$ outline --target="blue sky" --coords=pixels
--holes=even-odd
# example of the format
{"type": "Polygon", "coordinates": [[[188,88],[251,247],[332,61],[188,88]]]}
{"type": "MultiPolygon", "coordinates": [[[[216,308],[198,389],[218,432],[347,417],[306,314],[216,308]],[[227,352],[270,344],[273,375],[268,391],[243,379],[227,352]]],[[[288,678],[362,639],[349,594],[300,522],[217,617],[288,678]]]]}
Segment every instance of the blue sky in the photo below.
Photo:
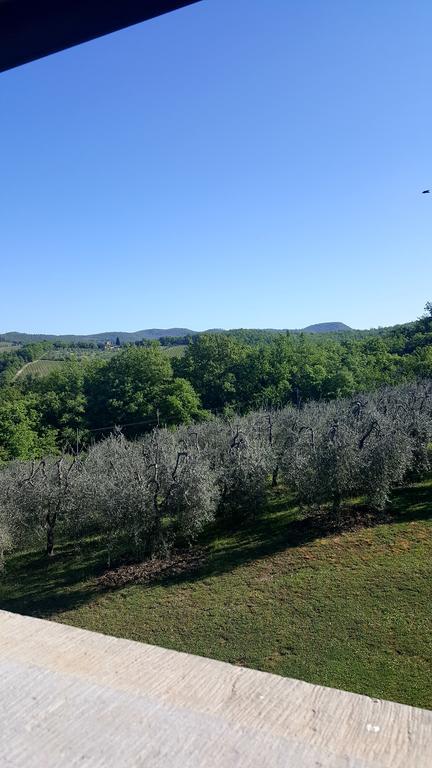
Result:
{"type": "Polygon", "coordinates": [[[432,195],[421,195],[421,189],[432,185],[431,4],[428,0],[331,0],[204,0],[198,4],[0,75],[1,144],[0,233],[0,331],[75,333],[180,326],[198,330],[210,327],[301,327],[314,322],[341,320],[354,327],[386,325],[415,319],[432,295],[432,195]]]}

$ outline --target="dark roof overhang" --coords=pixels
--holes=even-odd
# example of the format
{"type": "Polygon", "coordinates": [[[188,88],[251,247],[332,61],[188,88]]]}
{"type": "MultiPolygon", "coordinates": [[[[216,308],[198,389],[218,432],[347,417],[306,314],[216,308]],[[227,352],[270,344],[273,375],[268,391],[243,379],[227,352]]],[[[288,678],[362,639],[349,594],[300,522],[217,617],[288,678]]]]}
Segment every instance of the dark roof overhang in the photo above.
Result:
{"type": "Polygon", "coordinates": [[[194,3],[200,0],[0,0],[0,72],[104,35],[194,3]]]}

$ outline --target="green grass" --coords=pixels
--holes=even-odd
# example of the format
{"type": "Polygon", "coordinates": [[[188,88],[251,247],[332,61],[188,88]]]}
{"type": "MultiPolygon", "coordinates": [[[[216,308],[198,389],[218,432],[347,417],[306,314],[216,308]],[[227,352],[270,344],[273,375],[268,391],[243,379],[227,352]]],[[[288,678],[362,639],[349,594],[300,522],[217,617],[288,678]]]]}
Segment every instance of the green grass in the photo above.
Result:
{"type": "Polygon", "coordinates": [[[159,645],[322,684],[424,707],[432,707],[432,555],[432,480],[396,492],[390,521],[337,534],[306,524],[288,496],[280,491],[273,494],[265,517],[233,534],[220,530],[208,537],[209,558],[198,572],[162,579],[149,585],[135,583],[118,589],[102,590],[96,578],[103,568],[103,551],[97,540],[88,541],[80,552],[65,544],[50,563],[35,552],[19,554],[9,559],[6,573],[0,581],[0,607],[123,637],[159,645]]]}

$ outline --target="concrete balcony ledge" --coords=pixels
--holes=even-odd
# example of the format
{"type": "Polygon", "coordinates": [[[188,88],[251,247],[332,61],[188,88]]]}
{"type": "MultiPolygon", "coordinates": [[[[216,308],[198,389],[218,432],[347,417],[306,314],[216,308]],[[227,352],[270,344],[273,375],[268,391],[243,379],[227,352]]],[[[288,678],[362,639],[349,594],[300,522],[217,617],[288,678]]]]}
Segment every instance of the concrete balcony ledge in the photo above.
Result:
{"type": "Polygon", "coordinates": [[[0,611],[0,765],[15,768],[111,767],[179,768],[234,767],[327,768],[430,768],[432,764],[432,712],[284,678],[186,654],[77,629],[68,626],[0,611]]]}

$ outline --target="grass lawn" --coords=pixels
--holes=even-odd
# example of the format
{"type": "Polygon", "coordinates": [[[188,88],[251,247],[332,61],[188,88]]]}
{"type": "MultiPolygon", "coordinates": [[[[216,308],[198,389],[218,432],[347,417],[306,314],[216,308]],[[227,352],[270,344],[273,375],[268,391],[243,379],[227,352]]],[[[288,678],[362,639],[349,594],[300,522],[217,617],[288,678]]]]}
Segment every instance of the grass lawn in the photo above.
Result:
{"type": "Polygon", "coordinates": [[[424,707],[432,707],[432,480],[395,492],[391,521],[342,533],[324,533],[322,527],[306,525],[292,501],[282,492],[273,493],[265,517],[233,534],[220,531],[208,538],[209,557],[197,571],[173,577],[162,577],[150,584],[132,583],[116,589],[103,587],[96,580],[104,567],[101,545],[89,540],[80,552],[65,543],[49,563],[37,553],[20,553],[8,559],[6,572],[0,579],[0,607],[119,636],[181,650],[326,685],[424,707]]]}

